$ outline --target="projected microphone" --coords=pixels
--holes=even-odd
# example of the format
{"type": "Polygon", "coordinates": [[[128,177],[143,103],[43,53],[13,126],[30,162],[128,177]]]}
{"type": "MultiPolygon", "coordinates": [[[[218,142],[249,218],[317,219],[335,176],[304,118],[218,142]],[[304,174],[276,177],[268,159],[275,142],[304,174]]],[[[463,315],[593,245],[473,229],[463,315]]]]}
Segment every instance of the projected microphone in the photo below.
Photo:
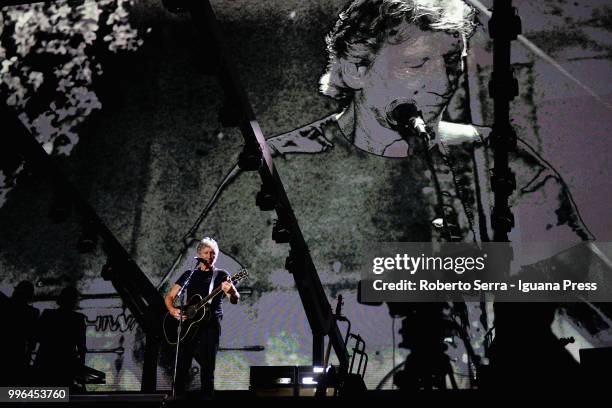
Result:
{"type": "Polygon", "coordinates": [[[393,129],[397,130],[406,141],[412,137],[417,137],[426,143],[427,147],[431,147],[431,138],[427,129],[420,110],[418,110],[415,100],[406,99],[399,99],[390,103],[385,109],[387,121],[393,129]]]}
{"type": "Polygon", "coordinates": [[[417,116],[411,119],[410,118],[409,124],[412,128],[413,131],[419,136],[423,138],[429,142],[430,139],[429,134],[426,129],[426,126],[424,121],[421,116],[417,116]]]}

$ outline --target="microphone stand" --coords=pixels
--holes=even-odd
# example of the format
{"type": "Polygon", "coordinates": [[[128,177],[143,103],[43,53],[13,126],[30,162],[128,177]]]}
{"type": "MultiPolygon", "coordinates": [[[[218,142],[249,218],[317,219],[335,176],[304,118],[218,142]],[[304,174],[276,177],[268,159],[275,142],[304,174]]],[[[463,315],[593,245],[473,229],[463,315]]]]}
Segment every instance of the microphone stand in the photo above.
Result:
{"type": "MultiPolygon", "coordinates": [[[[444,204],[440,182],[437,175],[431,150],[434,145],[433,140],[426,130],[420,114],[415,105],[409,103],[396,106],[388,115],[389,122],[393,127],[407,143],[414,142],[415,154],[422,154],[432,178],[436,199],[436,215],[443,220],[442,238],[447,242],[453,242],[453,237],[446,214],[444,210],[444,204]]],[[[424,380],[424,389],[431,389],[433,384],[431,379],[425,379],[428,374],[422,365],[419,364],[413,368],[417,373],[413,384],[407,384],[411,387],[417,387],[419,379],[424,380]]],[[[433,358],[435,362],[439,356],[433,355],[431,351],[417,346],[411,350],[411,356],[421,356],[425,358],[433,358]]],[[[406,370],[408,359],[404,364],[404,370],[406,370]]],[[[451,367],[442,367],[446,370],[451,367]]],[[[452,375],[450,380],[454,382],[452,375]]],[[[445,353],[441,352],[444,358],[445,353]]]]}
{"type": "Polygon", "coordinates": [[[199,262],[200,261],[196,260],[196,264],[181,288],[177,295],[179,298],[180,305],[179,322],[177,329],[177,338],[175,356],[174,368],[172,386],[172,397],[175,398],[176,396],[176,381],[178,361],[180,342],[182,327],[183,317],[184,301],[184,297],[185,291],[190,282],[193,275],[197,270],[199,262]]]}
{"type": "Polygon", "coordinates": [[[408,142],[416,139],[416,143],[421,146],[416,146],[417,150],[422,150],[425,161],[432,176],[436,198],[437,216],[443,220],[443,226],[442,235],[447,242],[452,242],[452,236],[446,214],[444,210],[444,205],[440,183],[437,176],[430,149],[433,147],[431,138],[425,130],[418,125],[415,121],[420,120],[420,114],[414,106],[409,105],[398,105],[389,115],[390,123],[405,141],[408,142]]]}

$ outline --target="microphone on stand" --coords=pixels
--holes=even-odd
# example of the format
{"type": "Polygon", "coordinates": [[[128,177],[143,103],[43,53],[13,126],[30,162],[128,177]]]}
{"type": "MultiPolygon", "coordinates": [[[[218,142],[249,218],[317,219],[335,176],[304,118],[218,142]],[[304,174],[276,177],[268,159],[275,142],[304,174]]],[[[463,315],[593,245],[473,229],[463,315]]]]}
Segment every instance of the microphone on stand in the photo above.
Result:
{"type": "Polygon", "coordinates": [[[209,266],[209,262],[205,259],[197,257],[195,257],[193,258],[199,262],[197,263],[202,263],[206,266],[209,266]]]}
{"type": "Polygon", "coordinates": [[[417,139],[416,146],[419,155],[423,156],[432,175],[432,180],[437,199],[436,213],[442,220],[447,241],[452,241],[452,237],[444,213],[444,200],[431,153],[431,149],[436,146],[435,134],[432,130],[428,131],[427,127],[422,117],[422,112],[418,109],[415,101],[410,99],[398,99],[391,102],[385,109],[387,121],[401,136],[410,146],[412,140],[417,139]]]}

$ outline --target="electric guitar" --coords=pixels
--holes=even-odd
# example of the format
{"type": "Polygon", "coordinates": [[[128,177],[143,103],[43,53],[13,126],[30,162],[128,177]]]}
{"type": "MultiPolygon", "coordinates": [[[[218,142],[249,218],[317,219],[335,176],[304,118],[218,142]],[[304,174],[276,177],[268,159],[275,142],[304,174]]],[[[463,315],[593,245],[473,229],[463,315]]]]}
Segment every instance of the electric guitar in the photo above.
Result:
{"type": "MultiPolygon", "coordinates": [[[[315,392],[315,396],[320,397],[327,395],[327,388],[337,380],[337,374],[333,365],[328,367],[332,345],[331,341],[328,341],[327,348],[324,357],[323,365],[324,371],[319,375],[317,387],[315,392]]],[[[338,293],[335,312],[332,317],[336,322],[342,318],[341,311],[343,304],[344,304],[342,295],[338,293]]],[[[337,389],[333,391],[336,396],[337,389]]]]}
{"type": "MultiPolygon", "coordinates": [[[[343,298],[341,294],[338,294],[337,298],[337,302],[334,317],[335,321],[336,320],[341,316],[341,310],[344,303],[343,298]]],[[[332,345],[330,340],[327,345],[326,353],[325,353],[323,365],[324,369],[327,369],[331,352],[331,349],[332,345]]]]}
{"type": "MultiPolygon", "coordinates": [[[[220,284],[208,295],[203,298],[198,294],[193,295],[184,306],[182,312],[186,319],[180,322],[167,311],[163,319],[163,331],[166,342],[171,345],[176,345],[177,341],[178,325],[181,324],[181,333],[179,341],[189,341],[197,331],[199,325],[204,321],[209,320],[211,313],[209,301],[213,299],[218,295],[223,292],[220,284]]],[[[242,269],[230,278],[233,285],[244,279],[249,275],[247,269],[242,269]]]]}

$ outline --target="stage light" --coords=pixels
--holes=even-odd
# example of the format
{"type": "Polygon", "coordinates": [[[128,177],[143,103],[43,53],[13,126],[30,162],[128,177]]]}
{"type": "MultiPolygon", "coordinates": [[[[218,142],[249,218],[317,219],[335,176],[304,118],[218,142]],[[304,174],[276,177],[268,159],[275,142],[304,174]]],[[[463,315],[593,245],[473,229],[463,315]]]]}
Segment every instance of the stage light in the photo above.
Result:
{"type": "Polygon", "coordinates": [[[272,231],[272,239],[277,243],[286,243],[290,242],[291,235],[291,231],[280,219],[275,221],[272,231]]]}
{"type": "Polygon", "coordinates": [[[291,250],[290,250],[289,254],[286,258],[284,267],[289,273],[293,273],[293,267],[295,266],[295,262],[292,255],[291,250]]]}
{"type": "MultiPolygon", "coordinates": [[[[250,390],[254,391],[256,395],[269,397],[274,396],[286,397],[291,396],[315,396],[317,384],[317,379],[320,374],[315,373],[315,370],[322,373],[323,367],[303,366],[250,366],[250,390]]],[[[331,396],[335,391],[333,387],[329,387],[326,394],[331,396]]]]}
{"type": "Polygon", "coordinates": [[[275,197],[274,196],[274,192],[269,188],[262,184],[260,191],[257,192],[256,197],[256,204],[258,208],[262,211],[269,211],[274,210],[276,203],[275,197]]]}
{"type": "Polygon", "coordinates": [[[238,163],[239,168],[245,171],[254,171],[259,170],[263,162],[263,158],[261,150],[258,144],[256,147],[251,147],[245,146],[242,152],[239,154],[238,163]]]}

